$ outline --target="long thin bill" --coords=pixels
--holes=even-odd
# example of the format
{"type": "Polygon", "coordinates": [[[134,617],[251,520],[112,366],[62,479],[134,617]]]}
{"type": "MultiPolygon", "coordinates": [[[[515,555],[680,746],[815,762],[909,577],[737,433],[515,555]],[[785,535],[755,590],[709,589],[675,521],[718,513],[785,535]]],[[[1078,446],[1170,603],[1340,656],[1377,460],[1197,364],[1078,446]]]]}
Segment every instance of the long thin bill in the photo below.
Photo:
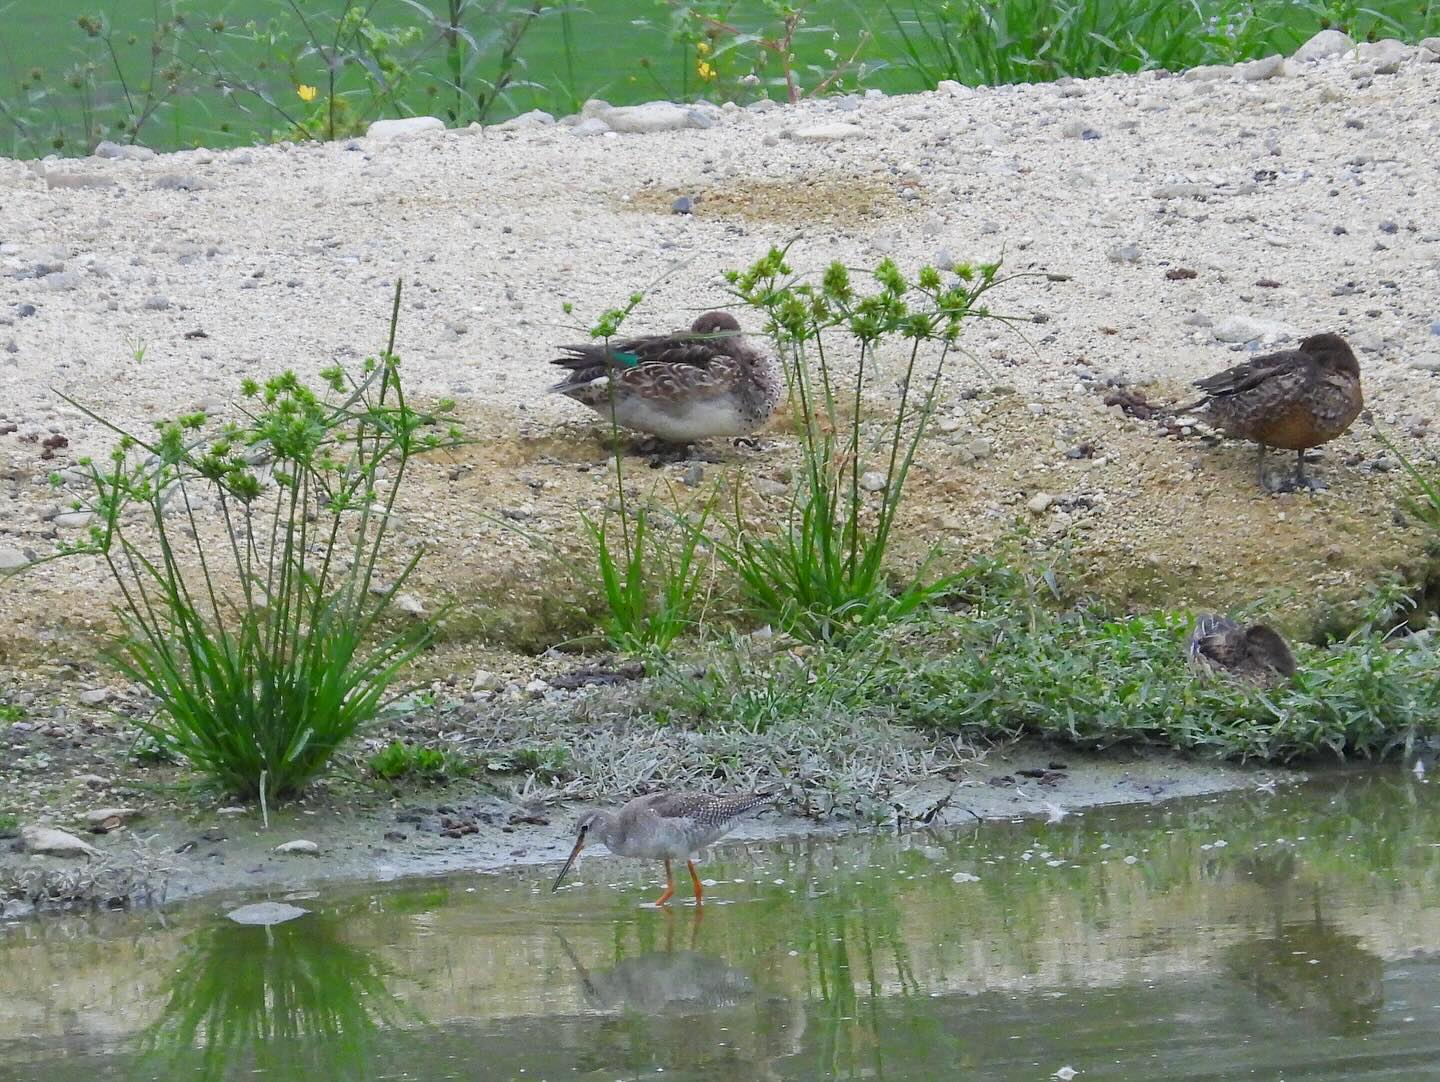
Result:
{"type": "Polygon", "coordinates": [[[577,841],[569,856],[552,886],[552,893],[557,891],[563,880],[577,859],[585,843],[583,834],[577,841]]]}

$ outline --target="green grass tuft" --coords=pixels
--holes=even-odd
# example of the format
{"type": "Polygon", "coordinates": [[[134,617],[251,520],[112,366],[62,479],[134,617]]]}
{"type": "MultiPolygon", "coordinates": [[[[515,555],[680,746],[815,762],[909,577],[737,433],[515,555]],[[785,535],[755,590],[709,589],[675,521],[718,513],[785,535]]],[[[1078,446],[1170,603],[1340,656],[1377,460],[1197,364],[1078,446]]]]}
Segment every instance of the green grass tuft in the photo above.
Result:
{"type": "Polygon", "coordinates": [[[373,774],[385,780],[395,780],[410,777],[431,781],[464,776],[470,772],[470,766],[464,759],[446,751],[402,742],[395,740],[365,761],[373,774]]]}
{"type": "Polygon", "coordinates": [[[809,642],[824,641],[916,616],[952,585],[949,579],[925,582],[926,567],[898,583],[887,556],[911,465],[934,409],[936,390],[965,321],[991,316],[982,299],[1000,282],[998,264],[958,267],[947,273],[925,266],[910,280],[887,258],[868,271],[869,288],[852,285],[849,268],[834,262],[816,284],[794,277],[784,250],[775,248],[746,270],[726,274],[735,296],[764,316],[786,376],[790,407],[801,452],[801,467],[785,523],[775,532],[746,523],[737,492],[735,514],[727,535],[712,540],[718,557],[737,575],[750,615],[809,642]],[[867,401],[888,378],[876,372],[877,357],[893,346],[908,356],[896,403],[886,405],[882,422],[864,422],[867,401]]]}
{"type": "Polygon", "coordinates": [[[387,348],[355,375],[334,367],[322,373],[326,386],[317,392],[290,373],[242,388],[251,402],[244,422],[215,427],[203,413],[164,423],[149,440],[115,429],[122,439],[104,466],[88,462],[91,509],[99,520],[88,539],[60,553],[99,557],[122,593],[123,638],[113,654],[120,671],[159,698],[159,712],[138,724],[157,751],[179,757],[239,798],[289,798],[302,790],[358,728],[376,715],[398,670],[426,644],[430,625],[413,625],[387,636],[380,622],[420,559],[418,551],[382,586],[378,569],[395,503],[412,454],[458,439],[422,430],[437,420],[406,405],[393,344],[401,291],[397,285],[387,348]],[[208,501],[217,512],[197,513],[208,501]]]}

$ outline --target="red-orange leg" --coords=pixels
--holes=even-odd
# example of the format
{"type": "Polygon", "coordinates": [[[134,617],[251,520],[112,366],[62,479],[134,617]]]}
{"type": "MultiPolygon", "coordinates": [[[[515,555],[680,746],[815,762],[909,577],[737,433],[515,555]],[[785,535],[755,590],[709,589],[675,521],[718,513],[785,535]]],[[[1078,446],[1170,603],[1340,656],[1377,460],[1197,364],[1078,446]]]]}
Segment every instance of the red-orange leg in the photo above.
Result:
{"type": "Polygon", "coordinates": [[[670,860],[666,859],[664,863],[666,874],[666,889],[654,904],[658,907],[665,905],[674,894],[675,890],[675,886],[671,864],[670,860]]]}
{"type": "Polygon", "coordinates": [[[697,904],[703,904],[703,888],[698,876],[693,860],[687,860],[687,864],[694,889],[694,897],[697,904]]]}

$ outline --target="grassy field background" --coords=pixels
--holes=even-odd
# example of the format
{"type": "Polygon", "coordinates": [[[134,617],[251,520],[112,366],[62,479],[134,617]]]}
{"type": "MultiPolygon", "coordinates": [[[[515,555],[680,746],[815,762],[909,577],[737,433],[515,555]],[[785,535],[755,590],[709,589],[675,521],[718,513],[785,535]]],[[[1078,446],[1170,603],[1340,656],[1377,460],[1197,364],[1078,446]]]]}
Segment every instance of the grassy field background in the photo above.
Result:
{"type": "Polygon", "coordinates": [[[797,4],[803,15],[787,31],[786,8],[776,0],[689,4],[673,0],[605,0],[587,5],[496,0],[373,0],[368,5],[284,0],[12,0],[0,3],[0,152],[16,156],[88,153],[100,138],[137,142],[163,149],[233,145],[286,137],[338,137],[358,132],[379,116],[435,114],[454,124],[493,122],[533,108],[569,114],[591,96],[622,104],[659,98],[747,101],[788,96],[784,54],[800,92],[917,91],[946,78],[979,85],[1230,62],[1291,50],[1323,26],[1344,28],[1357,37],[1397,36],[1413,40],[1440,32],[1440,0],[1378,0],[1364,6],[1343,0],[995,0],[893,0],[889,3],[825,0],[797,4]],[[456,12],[463,31],[447,42],[444,28],[456,12]]]}

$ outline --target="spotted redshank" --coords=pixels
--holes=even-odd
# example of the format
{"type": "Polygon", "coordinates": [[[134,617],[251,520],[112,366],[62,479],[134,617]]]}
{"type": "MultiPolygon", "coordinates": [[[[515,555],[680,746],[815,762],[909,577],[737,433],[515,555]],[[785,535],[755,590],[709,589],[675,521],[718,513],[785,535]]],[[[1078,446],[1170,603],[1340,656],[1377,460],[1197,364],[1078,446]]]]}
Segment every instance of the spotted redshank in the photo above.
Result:
{"type": "Polygon", "coordinates": [[[699,852],[725,835],[743,813],[774,801],[774,795],[766,793],[726,796],[690,793],[656,793],[632,799],[617,812],[592,811],[577,823],[577,838],[573,849],[551,888],[556,891],[589,840],[598,839],[612,852],[623,856],[664,861],[667,887],[654,904],[665,905],[676,892],[671,860],[685,860],[691,876],[696,904],[703,904],[703,889],[693,861],[699,852]]]}

